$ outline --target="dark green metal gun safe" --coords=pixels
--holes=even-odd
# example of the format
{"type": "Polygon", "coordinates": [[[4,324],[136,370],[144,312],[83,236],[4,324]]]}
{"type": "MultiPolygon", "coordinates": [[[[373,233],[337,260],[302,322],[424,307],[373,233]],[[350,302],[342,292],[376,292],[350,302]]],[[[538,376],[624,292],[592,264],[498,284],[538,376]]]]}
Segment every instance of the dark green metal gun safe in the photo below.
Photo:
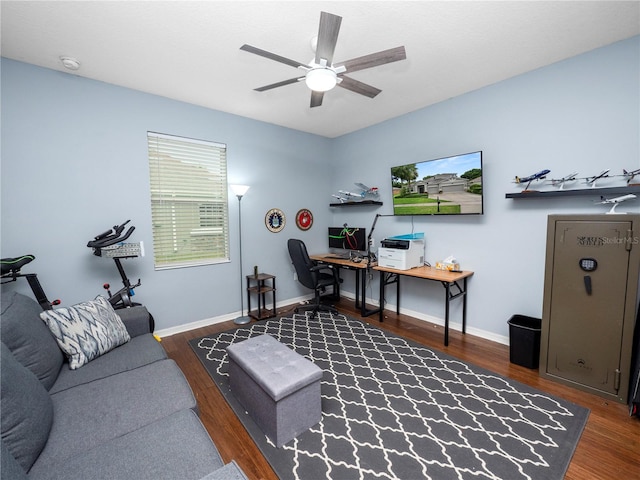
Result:
{"type": "Polygon", "coordinates": [[[634,327],[638,305],[638,280],[640,272],[640,215],[632,214],[620,215],[549,215],[548,222],[544,298],[540,353],[540,375],[622,403],[627,402],[631,365],[634,327]]]}

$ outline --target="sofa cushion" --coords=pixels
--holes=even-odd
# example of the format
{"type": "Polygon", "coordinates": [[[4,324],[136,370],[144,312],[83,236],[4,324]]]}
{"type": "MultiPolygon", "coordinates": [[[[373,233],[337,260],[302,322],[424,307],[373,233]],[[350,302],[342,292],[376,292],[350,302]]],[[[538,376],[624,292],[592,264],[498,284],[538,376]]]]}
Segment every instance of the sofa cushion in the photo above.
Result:
{"type": "Polygon", "coordinates": [[[116,312],[123,322],[129,333],[132,338],[136,336],[154,332],[152,328],[153,321],[151,315],[145,307],[141,305],[130,307],[117,309],[116,312]]]}
{"type": "Polygon", "coordinates": [[[235,461],[232,461],[223,467],[214,471],[203,477],[199,480],[249,480],[246,476],[235,461]]]}
{"type": "Polygon", "coordinates": [[[218,452],[196,414],[191,410],[182,410],[129,433],[105,442],[81,454],[68,458],[51,458],[47,464],[38,462],[29,473],[30,480],[99,480],[125,479],[146,480],[170,479],[197,480],[209,473],[222,467],[223,463],[218,452]]]}
{"type": "Polygon", "coordinates": [[[39,314],[51,331],[59,346],[68,358],[70,369],[77,369],[97,357],[130,340],[130,335],[119,317],[109,302],[103,296],[99,296],[93,301],[84,302],[71,307],[44,311],[39,314]]]}
{"type": "Polygon", "coordinates": [[[36,464],[41,462],[48,463],[53,459],[63,459],[78,455],[108,441],[127,434],[183,409],[196,409],[196,402],[190,387],[182,372],[173,360],[162,360],[139,368],[84,384],[51,395],[54,408],[54,420],[48,441],[36,464]]]}
{"type": "Polygon", "coordinates": [[[152,334],[147,334],[136,337],[132,337],[130,341],[93,360],[79,369],[73,370],[62,368],[56,382],[49,391],[52,394],[86,383],[147,365],[167,358],[165,350],[152,334]]]}
{"type": "Polygon", "coordinates": [[[47,389],[51,388],[57,378],[64,360],[64,356],[51,333],[39,316],[42,311],[41,307],[34,299],[12,291],[2,291],[0,303],[0,335],[3,342],[8,347],[19,362],[33,372],[47,389]]]}
{"type": "Polygon", "coordinates": [[[0,453],[1,460],[0,465],[0,473],[3,479],[18,480],[29,480],[24,470],[17,462],[2,440],[0,448],[1,448],[0,453]]]}
{"type": "Polygon", "coordinates": [[[15,459],[25,471],[29,470],[40,454],[47,442],[53,421],[53,404],[49,394],[35,375],[29,370],[17,361],[6,345],[0,341],[1,387],[0,392],[1,434],[2,440],[15,459]]]}

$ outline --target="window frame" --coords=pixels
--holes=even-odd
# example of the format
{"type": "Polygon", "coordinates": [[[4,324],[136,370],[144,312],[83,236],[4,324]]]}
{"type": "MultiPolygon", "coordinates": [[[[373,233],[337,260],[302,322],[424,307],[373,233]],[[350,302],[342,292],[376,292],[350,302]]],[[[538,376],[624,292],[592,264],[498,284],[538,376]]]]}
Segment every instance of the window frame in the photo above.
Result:
{"type": "Polygon", "coordinates": [[[153,240],[154,269],[161,270],[217,264],[230,262],[230,249],[227,144],[148,131],[147,136],[151,213],[153,240]]]}

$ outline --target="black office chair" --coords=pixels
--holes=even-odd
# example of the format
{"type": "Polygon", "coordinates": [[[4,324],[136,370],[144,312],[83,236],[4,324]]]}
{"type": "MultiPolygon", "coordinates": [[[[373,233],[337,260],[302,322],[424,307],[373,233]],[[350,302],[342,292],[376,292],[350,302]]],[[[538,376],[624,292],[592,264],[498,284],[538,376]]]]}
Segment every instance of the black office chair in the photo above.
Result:
{"type": "MultiPolygon", "coordinates": [[[[342,281],[339,277],[337,269],[329,265],[325,265],[319,264],[310,258],[305,245],[303,241],[296,239],[288,239],[288,250],[293,264],[295,268],[298,280],[302,285],[315,291],[314,304],[304,309],[312,308],[314,318],[319,311],[328,311],[332,313],[338,313],[334,306],[321,303],[321,295],[329,286],[333,286],[333,296],[339,299],[339,288],[342,281]]],[[[296,308],[294,312],[298,313],[301,308],[296,308]]]]}

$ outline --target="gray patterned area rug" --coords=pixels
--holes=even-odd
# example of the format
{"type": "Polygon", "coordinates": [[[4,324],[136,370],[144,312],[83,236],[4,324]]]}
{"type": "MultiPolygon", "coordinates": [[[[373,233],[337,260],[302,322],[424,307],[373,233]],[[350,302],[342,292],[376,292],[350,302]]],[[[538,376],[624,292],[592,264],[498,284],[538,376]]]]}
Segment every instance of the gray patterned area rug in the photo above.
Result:
{"type": "Polygon", "coordinates": [[[191,346],[225,397],[280,478],[305,480],[320,479],[344,480],[351,479],[431,479],[435,480],[468,479],[534,480],[563,478],[588,417],[587,409],[434,351],[419,344],[342,315],[322,313],[320,319],[299,315],[261,322],[191,341],[191,346]],[[226,346],[267,333],[323,369],[321,422],[279,449],[267,439],[233,396],[228,385],[226,346]]]}

